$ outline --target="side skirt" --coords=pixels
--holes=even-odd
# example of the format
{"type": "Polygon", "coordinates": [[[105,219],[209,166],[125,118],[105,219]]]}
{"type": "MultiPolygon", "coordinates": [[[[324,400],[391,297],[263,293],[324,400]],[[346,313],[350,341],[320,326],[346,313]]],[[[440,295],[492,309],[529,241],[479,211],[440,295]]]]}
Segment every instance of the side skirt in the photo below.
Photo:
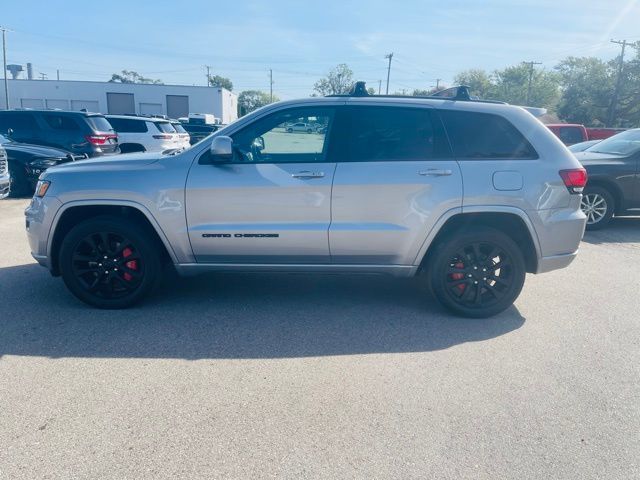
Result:
{"type": "Polygon", "coordinates": [[[188,264],[174,264],[175,268],[180,275],[187,276],[207,272],[269,272],[292,273],[311,273],[374,274],[389,275],[399,277],[409,277],[414,276],[417,272],[419,266],[405,265],[368,265],[324,264],[320,265],[316,264],[251,264],[229,263],[190,263],[188,264]]]}

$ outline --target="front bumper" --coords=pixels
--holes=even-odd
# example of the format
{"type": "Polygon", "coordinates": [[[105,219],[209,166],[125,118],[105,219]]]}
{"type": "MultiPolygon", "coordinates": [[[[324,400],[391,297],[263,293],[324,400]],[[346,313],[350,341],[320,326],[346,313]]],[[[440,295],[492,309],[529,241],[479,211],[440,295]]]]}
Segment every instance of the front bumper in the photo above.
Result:
{"type": "Polygon", "coordinates": [[[6,174],[0,175],[0,199],[2,199],[8,196],[10,192],[10,177],[8,171],[6,174]]]}
{"type": "Polygon", "coordinates": [[[40,198],[34,197],[25,211],[25,223],[27,236],[32,256],[41,265],[51,270],[52,266],[49,256],[49,251],[51,227],[54,219],[62,203],[55,197],[46,197],[40,198]]]}
{"type": "Polygon", "coordinates": [[[577,251],[567,254],[557,255],[545,257],[540,258],[538,262],[538,267],[536,273],[544,273],[559,269],[565,268],[575,259],[577,255],[577,251]]]}

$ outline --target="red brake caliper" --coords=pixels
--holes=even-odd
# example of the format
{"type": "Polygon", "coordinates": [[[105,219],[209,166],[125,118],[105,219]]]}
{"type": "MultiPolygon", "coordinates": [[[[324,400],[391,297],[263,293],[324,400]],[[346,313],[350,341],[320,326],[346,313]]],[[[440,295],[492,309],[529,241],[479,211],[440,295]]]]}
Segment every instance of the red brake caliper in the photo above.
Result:
{"type": "MultiPolygon", "coordinates": [[[[125,263],[126,267],[132,270],[136,270],[138,269],[137,260],[131,260],[125,263]]],[[[126,258],[132,255],[133,251],[129,248],[128,247],[123,250],[123,257],[126,258]]],[[[125,272],[123,276],[126,281],[130,281],[134,278],[129,273],[125,272]]]]}
{"type": "MultiPolygon", "coordinates": [[[[454,280],[459,280],[465,277],[463,273],[454,273],[452,274],[451,275],[451,279],[454,280]]],[[[455,287],[461,292],[465,291],[466,285],[466,284],[460,284],[455,287]]],[[[460,269],[464,268],[464,264],[461,262],[459,262],[454,265],[455,268],[459,268],[460,269]]]]}

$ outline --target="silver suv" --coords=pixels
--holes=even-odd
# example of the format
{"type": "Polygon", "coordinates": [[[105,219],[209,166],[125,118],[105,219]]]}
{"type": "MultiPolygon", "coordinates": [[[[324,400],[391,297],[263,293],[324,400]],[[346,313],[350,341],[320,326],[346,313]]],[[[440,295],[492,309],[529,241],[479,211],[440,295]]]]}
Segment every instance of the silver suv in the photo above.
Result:
{"type": "Polygon", "coordinates": [[[141,154],[74,162],[45,171],[25,217],[33,257],[55,275],[61,275],[68,288],[81,300],[99,308],[124,308],[146,296],[160,280],[163,263],[171,263],[181,275],[210,271],[257,271],[389,274],[404,277],[422,274],[437,299],[455,314],[484,318],[508,308],[519,295],[527,272],[541,273],[567,266],[575,257],[587,220],[580,209],[581,192],[586,182],[586,172],[561,142],[532,115],[520,107],[466,99],[365,96],[334,96],[276,103],[253,112],[177,155],[141,154]],[[326,125],[305,135],[290,135],[285,128],[294,123],[326,125]]]}

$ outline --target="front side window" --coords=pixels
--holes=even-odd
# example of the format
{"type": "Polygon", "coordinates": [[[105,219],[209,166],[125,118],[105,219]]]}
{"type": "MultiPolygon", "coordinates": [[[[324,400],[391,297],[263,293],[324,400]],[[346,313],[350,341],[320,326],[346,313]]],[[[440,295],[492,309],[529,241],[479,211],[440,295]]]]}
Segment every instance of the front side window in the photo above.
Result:
{"type": "Polygon", "coordinates": [[[447,140],[439,121],[428,108],[362,106],[348,108],[347,120],[349,135],[341,141],[345,143],[343,154],[336,152],[344,161],[364,162],[369,161],[417,161],[438,158],[445,158],[450,156],[447,140]]]}
{"type": "Polygon", "coordinates": [[[521,133],[506,119],[498,115],[465,111],[440,110],[440,114],[443,120],[455,156],[459,159],[535,159],[539,157],[531,145],[521,133]]]}
{"type": "Polygon", "coordinates": [[[325,161],[327,148],[327,133],[334,116],[334,109],[329,107],[316,107],[318,108],[291,109],[275,113],[257,121],[239,132],[233,135],[234,146],[235,150],[234,161],[240,163],[294,163],[321,162],[325,161]],[[291,125],[304,124],[306,129],[291,131],[291,125]]]}
{"type": "Polygon", "coordinates": [[[44,115],[45,119],[47,123],[51,128],[56,130],[71,131],[76,131],[81,130],[77,123],[74,119],[66,116],[60,115],[44,115]]]}

